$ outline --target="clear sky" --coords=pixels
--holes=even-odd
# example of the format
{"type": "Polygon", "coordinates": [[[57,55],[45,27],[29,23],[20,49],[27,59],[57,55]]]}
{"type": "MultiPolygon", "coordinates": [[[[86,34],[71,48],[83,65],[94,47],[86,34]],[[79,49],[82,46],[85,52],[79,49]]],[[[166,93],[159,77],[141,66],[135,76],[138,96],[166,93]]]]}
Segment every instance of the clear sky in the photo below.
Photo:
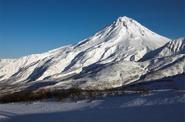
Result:
{"type": "Polygon", "coordinates": [[[34,53],[39,53],[68,44],[73,44],[78,42],[85,38],[90,36],[99,30],[110,24],[120,16],[127,16],[132,18],[136,20],[153,31],[165,36],[175,39],[175,38],[185,36],[185,0],[0,0],[0,58],[12,58],[34,53]]]}

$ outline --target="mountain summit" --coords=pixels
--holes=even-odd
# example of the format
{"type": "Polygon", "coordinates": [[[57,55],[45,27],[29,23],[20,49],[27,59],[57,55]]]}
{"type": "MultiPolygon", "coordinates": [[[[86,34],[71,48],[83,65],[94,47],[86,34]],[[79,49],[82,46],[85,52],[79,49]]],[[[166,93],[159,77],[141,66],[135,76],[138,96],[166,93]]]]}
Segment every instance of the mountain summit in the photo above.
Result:
{"type": "MultiPolygon", "coordinates": [[[[95,46],[103,47],[103,49],[107,49],[111,47],[112,51],[112,53],[116,52],[114,56],[113,57],[130,61],[137,61],[142,58],[142,56],[146,54],[148,52],[162,46],[163,45],[170,41],[171,40],[167,38],[159,35],[151,31],[140,24],[136,21],[130,18],[123,16],[125,17],[119,17],[114,23],[100,31],[93,36],[87,39],[86,39],[77,45],[77,47],[92,48],[97,47],[95,46]]],[[[104,51],[106,50],[101,50],[104,51]]]]}
{"type": "Polygon", "coordinates": [[[125,17],[120,17],[109,26],[106,27],[92,36],[79,42],[78,44],[66,46],[59,48],[40,54],[35,54],[27,56],[22,57],[17,59],[4,59],[0,60],[0,83],[19,84],[36,83],[42,81],[56,81],[58,86],[67,87],[72,86],[76,83],[87,86],[93,86],[93,88],[97,88],[103,84],[104,84],[105,88],[117,87],[118,86],[125,85],[140,79],[142,75],[145,75],[149,72],[147,68],[151,62],[149,61],[146,63],[141,63],[140,61],[144,56],[153,51],[171,42],[171,40],[165,37],[159,35],[153,32],[140,24],[136,21],[130,18],[123,16],[125,17]]]}

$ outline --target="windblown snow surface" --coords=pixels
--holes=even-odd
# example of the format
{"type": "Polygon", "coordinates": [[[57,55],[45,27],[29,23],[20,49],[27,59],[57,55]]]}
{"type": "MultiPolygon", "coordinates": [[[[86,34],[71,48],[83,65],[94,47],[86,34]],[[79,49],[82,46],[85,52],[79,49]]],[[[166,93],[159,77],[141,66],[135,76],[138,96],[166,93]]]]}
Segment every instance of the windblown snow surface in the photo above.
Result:
{"type": "Polygon", "coordinates": [[[184,104],[185,100],[185,96],[184,91],[176,91],[164,90],[162,91],[157,91],[146,94],[129,94],[125,96],[119,96],[107,97],[100,99],[91,101],[87,100],[72,102],[51,102],[53,101],[47,102],[22,103],[0,104],[0,121],[3,122],[185,122],[185,108],[184,104]]]}

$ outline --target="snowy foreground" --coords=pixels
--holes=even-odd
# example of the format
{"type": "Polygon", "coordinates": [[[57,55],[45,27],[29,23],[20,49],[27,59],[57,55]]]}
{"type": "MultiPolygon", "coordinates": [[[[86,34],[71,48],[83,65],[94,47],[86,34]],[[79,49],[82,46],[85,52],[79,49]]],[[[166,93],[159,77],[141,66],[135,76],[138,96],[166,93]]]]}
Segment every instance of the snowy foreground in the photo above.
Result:
{"type": "Polygon", "coordinates": [[[51,101],[28,103],[18,103],[4,104],[0,104],[0,122],[185,122],[185,91],[175,91],[165,90],[163,91],[157,91],[146,94],[130,94],[122,96],[111,96],[107,97],[97,100],[89,101],[91,100],[86,100],[74,102],[68,102],[70,101],[62,102],[55,102],[51,101]]]}

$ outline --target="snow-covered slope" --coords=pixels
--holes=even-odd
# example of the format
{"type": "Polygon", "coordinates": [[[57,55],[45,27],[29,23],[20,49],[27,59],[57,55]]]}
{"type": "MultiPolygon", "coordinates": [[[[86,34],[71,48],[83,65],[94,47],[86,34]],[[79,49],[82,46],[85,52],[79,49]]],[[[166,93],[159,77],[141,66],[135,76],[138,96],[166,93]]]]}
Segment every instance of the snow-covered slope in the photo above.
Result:
{"type": "Polygon", "coordinates": [[[136,62],[124,61],[118,61],[120,62],[105,64],[94,64],[90,66],[83,68],[81,72],[79,74],[69,75],[68,77],[56,79],[57,80],[62,81],[53,86],[55,87],[59,87],[65,88],[63,89],[68,88],[78,85],[78,87],[82,88],[83,89],[108,89],[122,86],[138,80],[144,71],[144,68],[136,62]]]}
{"type": "MultiPolygon", "coordinates": [[[[169,42],[163,46],[155,50],[149,52],[138,62],[121,60],[119,61],[106,64],[101,64],[101,62],[97,64],[94,64],[88,67],[84,67],[80,73],[76,75],[69,75],[69,77],[65,77],[65,79],[59,79],[63,82],[61,82],[55,85],[55,87],[59,86],[65,88],[73,87],[74,84],[78,84],[80,88],[89,89],[106,89],[118,87],[130,84],[143,82],[154,81],[162,79],[166,79],[169,81],[174,80],[173,77],[174,77],[185,74],[185,51],[184,53],[185,48],[184,44],[185,42],[183,37],[179,39],[169,42]],[[150,58],[145,58],[150,55],[150,58]]],[[[183,78],[181,82],[185,82],[183,78]]]]}
{"type": "MultiPolygon", "coordinates": [[[[152,59],[148,61],[143,62],[147,65],[146,68],[146,72],[140,79],[140,81],[149,81],[162,79],[162,78],[175,76],[181,74],[185,74],[185,54],[181,54],[177,55],[174,55],[160,58],[152,59]]],[[[182,79],[182,82],[184,82],[184,79],[182,79]]]]}
{"type": "Polygon", "coordinates": [[[185,54],[185,38],[179,38],[179,39],[172,41],[169,42],[160,48],[152,51],[151,52],[146,54],[140,61],[142,61],[154,58],[158,58],[170,56],[180,54],[185,54]]]}
{"type": "Polygon", "coordinates": [[[18,103],[0,104],[0,121],[3,122],[53,122],[51,121],[58,122],[100,122],[155,122],[184,122],[184,116],[185,92],[181,91],[167,91],[157,92],[151,92],[147,94],[125,94],[122,96],[113,96],[115,97],[110,96],[96,100],[84,100],[72,102],[66,101],[61,102],[47,101],[43,102],[23,103],[25,102],[18,103]]]}
{"type": "MultiPolygon", "coordinates": [[[[140,61],[144,61],[142,62],[146,69],[144,74],[140,77],[139,82],[148,81],[158,80],[166,78],[173,80],[173,76],[182,75],[180,74],[184,75],[185,73],[185,38],[179,38],[179,39],[172,41],[169,42],[163,46],[157,49],[146,54],[140,61]]],[[[183,77],[181,82],[183,82],[185,81],[183,77]]]]}
{"type": "Polygon", "coordinates": [[[181,74],[185,74],[185,54],[181,54],[179,55],[166,57],[148,60],[144,62],[138,62],[122,61],[105,65],[97,64],[95,65],[97,66],[93,65],[91,67],[83,68],[82,72],[76,75],[69,75],[69,77],[65,77],[65,79],[55,79],[61,81],[53,86],[51,87],[57,87],[68,88],[75,86],[78,84],[78,88],[79,87],[83,89],[107,89],[119,87],[126,85],[133,84],[131,83],[146,82],[153,81],[163,79],[169,77],[174,78],[172,77],[181,74]]]}

